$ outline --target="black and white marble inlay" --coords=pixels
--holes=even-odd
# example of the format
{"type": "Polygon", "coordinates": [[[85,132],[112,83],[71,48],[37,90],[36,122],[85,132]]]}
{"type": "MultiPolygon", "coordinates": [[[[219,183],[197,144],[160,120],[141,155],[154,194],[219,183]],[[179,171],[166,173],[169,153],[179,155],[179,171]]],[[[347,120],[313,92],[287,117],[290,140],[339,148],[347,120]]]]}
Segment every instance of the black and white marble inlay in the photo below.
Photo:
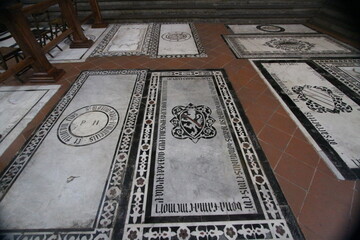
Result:
{"type": "MultiPolygon", "coordinates": [[[[285,60],[281,61],[271,60],[258,60],[253,62],[260,70],[267,82],[271,87],[303,131],[329,166],[340,179],[358,179],[360,176],[360,152],[358,145],[360,138],[360,132],[358,126],[360,119],[360,99],[358,94],[354,92],[352,77],[340,73],[336,74],[330,75],[312,61],[308,60],[285,60]],[[342,75],[343,79],[338,77],[342,75]]],[[[354,68],[357,61],[347,60],[337,60],[314,61],[323,64],[323,68],[333,69],[332,63],[336,63],[346,65],[351,64],[354,68]]]]}
{"type": "Polygon", "coordinates": [[[153,24],[143,23],[145,24],[117,24],[109,26],[110,30],[106,33],[106,35],[96,48],[91,54],[91,56],[119,56],[142,55],[146,55],[148,52],[148,48],[151,40],[151,36],[153,29],[153,24]]]}
{"type": "Polygon", "coordinates": [[[127,176],[127,182],[130,189],[130,196],[122,198],[127,204],[127,214],[120,221],[114,236],[120,239],[302,239],[302,235],[296,225],[289,209],[274,182],[274,178],[241,107],[223,71],[219,70],[190,70],[188,71],[154,71],[150,73],[143,120],[139,129],[139,147],[134,159],[134,173],[127,176]],[[199,135],[204,128],[211,137],[194,140],[194,136],[199,135]],[[173,137],[174,128],[179,135],[188,137],[173,137]]]}
{"type": "Polygon", "coordinates": [[[155,24],[153,33],[151,39],[152,39],[149,50],[149,55],[155,58],[178,57],[207,57],[194,24],[192,23],[164,23],[160,24],[155,24]]]}
{"type": "Polygon", "coordinates": [[[67,145],[78,146],[83,146],[95,143],[103,139],[109,135],[116,127],[119,121],[119,115],[116,109],[106,105],[91,105],[79,109],[67,116],[59,125],[57,134],[60,141],[67,145]]]}
{"type": "Polygon", "coordinates": [[[360,51],[346,44],[336,40],[324,34],[271,34],[243,35],[237,34],[239,35],[223,35],[225,40],[237,58],[251,58],[255,59],[272,58],[314,58],[337,57],[360,57],[360,51]]]}
{"type": "Polygon", "coordinates": [[[304,239],[276,182],[275,178],[247,119],[223,70],[154,71],[138,70],[113,70],[109,71],[84,71],[0,178],[0,216],[7,219],[0,222],[0,238],[14,239],[174,239],[304,239]]]}
{"type": "Polygon", "coordinates": [[[316,33],[316,31],[312,30],[312,29],[301,24],[261,24],[257,25],[253,24],[251,25],[227,25],[228,28],[235,34],[261,34],[282,33],[316,33]]]}
{"type": "Polygon", "coordinates": [[[175,138],[182,139],[189,139],[195,143],[197,143],[201,138],[208,139],[215,137],[217,132],[213,126],[215,119],[211,116],[212,112],[211,108],[207,106],[202,105],[194,106],[191,102],[186,106],[176,106],[172,109],[172,113],[174,116],[170,121],[174,126],[172,130],[172,134],[175,138]]]}
{"type": "Polygon", "coordinates": [[[151,23],[147,24],[119,24],[113,25],[101,42],[92,53],[91,56],[111,56],[134,55],[150,55],[150,57],[158,58],[169,57],[207,57],[194,24],[190,23],[151,23]]]}
{"type": "Polygon", "coordinates": [[[327,59],[325,60],[315,60],[314,62],[324,69],[324,70],[328,72],[341,82],[344,87],[352,91],[356,94],[359,99],[360,97],[360,59],[327,59]]]}
{"type": "Polygon", "coordinates": [[[122,189],[125,171],[133,143],[136,124],[140,111],[141,102],[147,74],[147,70],[111,70],[107,71],[84,71],[39,128],[8,168],[0,177],[0,239],[111,239],[114,224],[119,208],[119,199],[122,189]]]}

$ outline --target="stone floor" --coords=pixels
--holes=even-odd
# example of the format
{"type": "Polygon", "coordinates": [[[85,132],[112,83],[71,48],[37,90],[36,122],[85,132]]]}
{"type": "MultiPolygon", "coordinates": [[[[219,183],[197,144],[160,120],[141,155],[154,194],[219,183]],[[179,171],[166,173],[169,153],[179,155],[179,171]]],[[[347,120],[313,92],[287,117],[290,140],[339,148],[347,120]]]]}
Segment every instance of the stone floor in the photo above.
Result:
{"type": "MultiPolygon", "coordinates": [[[[199,23],[195,24],[208,57],[204,58],[182,58],[154,59],[147,56],[121,56],[117,57],[91,58],[82,63],[70,63],[54,64],[58,68],[63,68],[66,72],[65,76],[56,83],[62,85],[60,90],[43,109],[29,125],[29,126],[4,154],[0,160],[0,170],[3,170],[17,152],[74,81],[81,71],[95,69],[203,69],[224,68],[245,110],[287,200],[306,238],[312,240],[348,239],[348,233],[357,225],[360,206],[360,181],[341,181],[336,178],[298,128],[247,59],[236,59],[222,38],[220,34],[229,34],[229,30],[222,24],[213,24],[199,23]]],[[[15,79],[9,79],[1,85],[22,85],[15,79]]],[[[340,40],[359,47],[348,41],[338,36],[333,36],[340,40]]],[[[25,85],[31,84],[26,82],[25,85]]]]}

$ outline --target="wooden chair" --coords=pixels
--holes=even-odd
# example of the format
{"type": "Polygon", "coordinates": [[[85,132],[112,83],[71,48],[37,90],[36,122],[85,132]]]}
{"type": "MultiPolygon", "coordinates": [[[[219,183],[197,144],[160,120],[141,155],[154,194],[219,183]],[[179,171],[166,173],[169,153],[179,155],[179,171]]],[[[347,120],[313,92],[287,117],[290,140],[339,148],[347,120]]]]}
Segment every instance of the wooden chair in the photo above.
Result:
{"type": "MultiPolygon", "coordinates": [[[[53,40],[57,35],[54,30],[54,26],[51,23],[49,12],[50,11],[46,11],[44,12],[34,13],[30,16],[32,16],[30,23],[32,28],[31,30],[38,42],[41,46],[45,46],[48,42],[53,40]]],[[[56,47],[61,51],[63,50],[57,45],[54,47],[56,47]]],[[[52,57],[54,57],[51,53],[47,53],[52,57]]]]}
{"type": "Polygon", "coordinates": [[[22,56],[21,51],[19,48],[9,47],[0,47],[0,64],[3,69],[6,70],[8,69],[8,66],[6,62],[14,58],[17,64],[20,60],[20,59],[24,59],[23,54],[22,56]]]}
{"type": "MultiPolygon", "coordinates": [[[[14,58],[17,64],[20,60],[20,59],[24,59],[20,48],[16,47],[17,45],[16,43],[12,45],[4,47],[0,47],[0,66],[5,70],[9,69],[8,68],[8,66],[6,62],[9,61],[14,58]]],[[[10,33],[4,25],[0,24],[0,42],[13,38],[12,37],[10,33]]]]}

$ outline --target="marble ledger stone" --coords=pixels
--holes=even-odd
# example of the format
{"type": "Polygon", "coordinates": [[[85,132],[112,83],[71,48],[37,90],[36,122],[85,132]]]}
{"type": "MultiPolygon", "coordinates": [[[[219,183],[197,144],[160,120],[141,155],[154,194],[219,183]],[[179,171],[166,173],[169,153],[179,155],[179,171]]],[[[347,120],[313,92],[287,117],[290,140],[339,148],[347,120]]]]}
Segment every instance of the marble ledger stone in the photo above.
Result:
{"type": "Polygon", "coordinates": [[[322,34],[275,34],[262,35],[224,35],[225,40],[234,53],[239,58],[282,58],[305,57],[311,58],[312,57],[355,57],[360,56],[360,51],[334,39],[326,35],[322,34]]]}
{"type": "Polygon", "coordinates": [[[285,105],[290,111],[295,120],[299,122],[305,132],[315,144],[319,152],[325,159],[338,177],[352,179],[360,177],[360,149],[357,147],[360,140],[360,129],[357,127],[360,120],[359,98],[348,91],[342,91],[339,87],[338,83],[321,75],[311,63],[302,61],[262,62],[254,62],[262,69],[263,74],[269,73],[271,77],[268,80],[272,86],[281,97],[285,105]]]}
{"type": "Polygon", "coordinates": [[[159,58],[176,57],[207,57],[201,43],[200,38],[195,27],[194,23],[166,23],[162,24],[155,24],[152,36],[152,39],[149,50],[149,56],[159,58]]]}
{"type": "MultiPolygon", "coordinates": [[[[111,222],[109,213],[106,221],[99,221],[105,216],[100,214],[109,202],[106,201],[107,196],[118,195],[120,191],[119,187],[114,182],[111,187],[107,184],[114,181],[110,174],[114,164],[123,165],[126,154],[125,150],[119,158],[117,150],[125,145],[118,146],[119,137],[124,124],[130,127],[127,110],[133,103],[135,98],[141,99],[142,89],[146,71],[135,70],[133,71],[91,71],[85,72],[81,75],[67,94],[48,118],[10,168],[1,178],[0,229],[21,231],[35,229],[78,229],[91,228],[98,225],[104,227],[111,222]],[[9,179],[15,174],[9,175],[9,171],[18,174],[17,179],[10,183],[9,179]],[[137,97],[131,96],[135,85],[138,92],[137,97]],[[26,159],[28,161],[26,167],[21,165],[26,159]],[[19,167],[23,167],[21,174],[17,172],[19,167]],[[40,144],[38,138],[42,139],[40,144]]],[[[121,181],[121,173],[117,170],[117,181],[121,181]]],[[[134,108],[133,113],[136,120],[138,109],[134,108]]],[[[131,135],[127,135],[127,141],[131,140],[131,135]]],[[[131,127],[126,131],[132,133],[131,127]]]]}
{"type": "Polygon", "coordinates": [[[263,155],[259,152],[258,145],[243,112],[234,98],[234,93],[226,80],[224,71],[188,70],[190,71],[155,71],[151,72],[138,148],[132,181],[128,183],[131,189],[128,206],[127,215],[118,222],[125,227],[116,235],[123,239],[131,239],[135,237],[140,239],[168,237],[181,239],[200,238],[200,236],[217,239],[244,239],[248,238],[259,239],[302,239],[302,235],[295,226],[289,210],[272,181],[275,179],[263,155]],[[272,176],[270,182],[267,176],[272,176]]]}
{"type": "Polygon", "coordinates": [[[153,26],[153,24],[116,24],[111,26],[109,31],[104,38],[92,53],[91,56],[113,56],[132,55],[136,55],[147,54],[151,34],[153,26]]]}
{"type": "Polygon", "coordinates": [[[316,31],[312,30],[312,29],[301,24],[265,24],[261,25],[227,25],[234,34],[256,34],[287,33],[316,33],[316,31]]]}

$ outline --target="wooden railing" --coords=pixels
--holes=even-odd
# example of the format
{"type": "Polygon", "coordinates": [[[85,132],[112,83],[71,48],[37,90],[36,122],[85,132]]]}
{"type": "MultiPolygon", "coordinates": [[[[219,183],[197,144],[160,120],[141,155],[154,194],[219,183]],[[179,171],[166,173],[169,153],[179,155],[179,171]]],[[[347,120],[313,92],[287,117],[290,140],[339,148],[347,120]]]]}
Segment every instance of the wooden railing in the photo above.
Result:
{"type": "MultiPolygon", "coordinates": [[[[9,69],[4,73],[0,75],[0,82],[1,82],[30,65],[33,67],[34,72],[30,78],[30,81],[35,82],[55,82],[61,78],[64,74],[64,70],[55,68],[48,60],[45,55],[48,52],[63,40],[70,35],[72,35],[72,43],[70,44],[70,48],[89,48],[93,43],[93,41],[86,38],[83,32],[79,21],[76,16],[75,10],[71,1],[72,0],[48,0],[26,7],[16,1],[0,1],[0,19],[2,23],[6,25],[11,34],[25,55],[25,59],[9,69]],[[44,11],[46,11],[51,5],[59,4],[60,9],[68,28],[58,36],[41,48],[30,29],[30,25],[27,19],[27,15],[44,11]]],[[[103,23],[99,8],[96,0],[89,0],[93,12],[88,16],[95,19],[93,27],[104,27],[107,25],[103,23]]]]}

